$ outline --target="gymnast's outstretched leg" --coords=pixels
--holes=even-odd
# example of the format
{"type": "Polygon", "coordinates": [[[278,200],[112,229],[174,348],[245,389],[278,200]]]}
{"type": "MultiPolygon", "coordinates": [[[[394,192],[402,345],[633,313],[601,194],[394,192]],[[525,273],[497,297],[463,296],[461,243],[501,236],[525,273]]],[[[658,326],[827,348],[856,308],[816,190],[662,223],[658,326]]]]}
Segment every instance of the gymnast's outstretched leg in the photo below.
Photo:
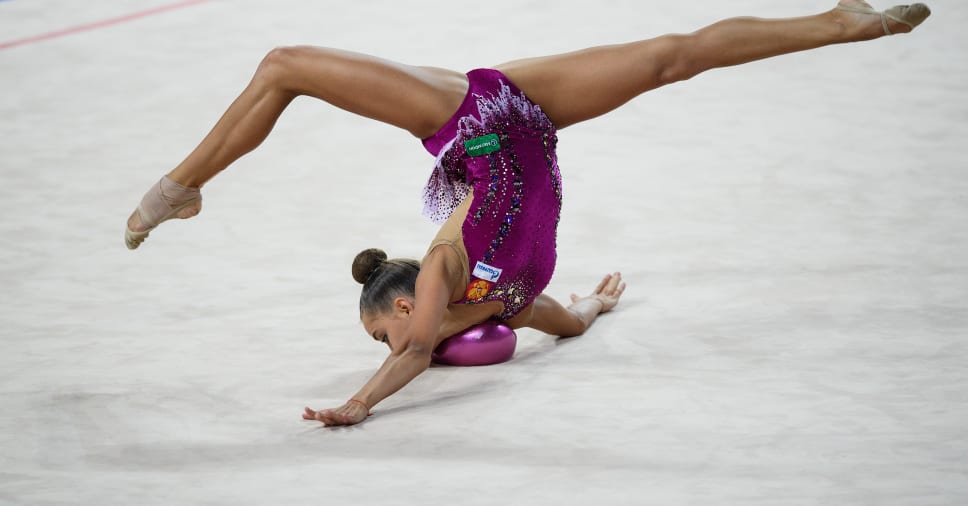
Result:
{"type": "Polygon", "coordinates": [[[136,211],[129,218],[125,238],[129,249],[137,248],[153,228],[168,218],[190,218],[201,210],[200,187],[230,164],[259,145],[267,136],[283,111],[296,96],[305,95],[318,98],[353,113],[400,127],[420,138],[429,136],[442,126],[463,100],[467,87],[467,77],[460,73],[437,68],[409,66],[351,52],[311,47],[291,47],[272,50],[263,60],[249,84],[194,151],[148,192],[136,211]]]}
{"type": "MultiPolygon", "coordinates": [[[[179,165],[150,190],[128,221],[125,238],[128,248],[137,248],[153,228],[166,219],[192,217],[201,210],[200,186],[265,139],[283,110],[298,95],[314,96],[353,113],[398,126],[420,138],[427,137],[445,123],[462,102],[468,86],[466,76],[449,70],[408,66],[358,54],[322,48],[298,47],[273,50],[263,61],[252,80],[198,147],[179,165]]],[[[497,67],[543,109],[558,129],[607,113],[640,94],[663,85],[690,78],[706,70],[833,44],[872,39],[888,33],[908,32],[931,13],[923,4],[893,8],[879,14],[861,0],[842,0],[835,9],[815,16],[787,19],[734,18],[717,23],[688,35],[672,35],[621,45],[595,48],[561,55],[511,62],[497,67]]]]}
{"type": "Polygon", "coordinates": [[[619,45],[600,47],[559,55],[514,61],[496,67],[541,107],[557,127],[561,128],[605,114],[642,93],[670,83],[688,79],[709,69],[737,65],[761,59],[835,44],[875,39],[887,34],[909,32],[931,13],[923,4],[894,7],[880,14],[861,0],[842,0],[835,9],[816,15],[785,19],[734,18],[721,21],[690,34],[665,35],[654,39],[619,45]]]}

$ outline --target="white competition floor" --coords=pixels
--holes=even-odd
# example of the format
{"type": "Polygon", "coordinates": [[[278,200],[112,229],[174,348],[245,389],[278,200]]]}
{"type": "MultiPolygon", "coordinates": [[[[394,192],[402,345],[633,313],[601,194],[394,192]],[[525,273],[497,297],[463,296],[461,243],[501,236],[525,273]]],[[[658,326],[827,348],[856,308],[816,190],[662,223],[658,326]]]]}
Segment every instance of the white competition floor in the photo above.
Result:
{"type": "Polygon", "coordinates": [[[621,269],[630,285],[620,306],[580,338],[565,341],[523,330],[513,361],[484,368],[434,368],[374,409],[374,416],[360,426],[332,430],[299,419],[303,406],[337,407],[360,387],[387,354],[362,331],[349,264],[359,250],[378,245],[394,256],[420,256],[435,231],[421,216],[420,191],[434,161],[410,135],[304,98],[293,103],[266,144],[205,186],[206,208],[197,219],[163,225],[137,252],[124,249],[123,223],[149,185],[188,154],[242,88],[264,54],[274,46],[304,43],[346,48],[411,63],[470,69],[514,59],[695,29],[731,15],[794,16],[829,7],[805,0],[550,2],[340,2],[221,0],[176,6],[172,0],[0,0],[0,44],[42,36],[0,49],[0,505],[420,504],[893,505],[963,505],[968,503],[968,142],[968,3],[936,0],[935,15],[912,35],[820,50],[718,71],[645,95],[613,114],[560,132],[565,194],[557,275],[547,292],[559,298],[591,289],[605,272],[621,269]],[[170,6],[124,22],[118,18],[170,6]]]}

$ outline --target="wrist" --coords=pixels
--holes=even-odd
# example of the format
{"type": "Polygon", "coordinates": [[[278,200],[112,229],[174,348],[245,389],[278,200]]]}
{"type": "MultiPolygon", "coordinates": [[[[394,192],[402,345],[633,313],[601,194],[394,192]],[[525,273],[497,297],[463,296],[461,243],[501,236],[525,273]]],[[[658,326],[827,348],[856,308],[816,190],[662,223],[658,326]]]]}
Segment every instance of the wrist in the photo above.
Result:
{"type": "Polygon", "coordinates": [[[596,314],[600,314],[604,311],[606,306],[604,301],[599,296],[595,295],[591,295],[586,298],[598,304],[598,309],[596,314]]]}
{"type": "Polygon", "coordinates": [[[361,406],[369,413],[370,409],[370,407],[364,402],[363,401],[356,398],[352,398],[346,402],[348,403],[346,404],[357,404],[361,406]]]}

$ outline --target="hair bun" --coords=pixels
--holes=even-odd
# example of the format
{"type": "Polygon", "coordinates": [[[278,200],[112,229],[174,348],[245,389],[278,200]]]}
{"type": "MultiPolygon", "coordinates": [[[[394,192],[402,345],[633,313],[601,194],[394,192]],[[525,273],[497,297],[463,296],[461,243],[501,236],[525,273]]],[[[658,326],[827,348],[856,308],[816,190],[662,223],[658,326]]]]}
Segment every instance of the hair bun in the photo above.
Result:
{"type": "Polygon", "coordinates": [[[382,265],[388,258],[387,254],[382,250],[375,248],[370,248],[361,252],[355,257],[352,267],[352,273],[354,280],[361,284],[365,284],[370,275],[382,265]]]}

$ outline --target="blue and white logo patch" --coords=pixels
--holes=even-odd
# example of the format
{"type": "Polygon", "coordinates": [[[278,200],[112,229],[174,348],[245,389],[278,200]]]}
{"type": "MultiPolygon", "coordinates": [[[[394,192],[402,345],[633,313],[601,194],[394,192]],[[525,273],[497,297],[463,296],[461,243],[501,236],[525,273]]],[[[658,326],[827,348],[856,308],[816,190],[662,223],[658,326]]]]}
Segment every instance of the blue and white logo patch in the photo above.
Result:
{"type": "Polygon", "coordinates": [[[496,282],[500,277],[503,271],[503,270],[478,261],[473,271],[472,275],[475,277],[492,282],[496,282]]]}

